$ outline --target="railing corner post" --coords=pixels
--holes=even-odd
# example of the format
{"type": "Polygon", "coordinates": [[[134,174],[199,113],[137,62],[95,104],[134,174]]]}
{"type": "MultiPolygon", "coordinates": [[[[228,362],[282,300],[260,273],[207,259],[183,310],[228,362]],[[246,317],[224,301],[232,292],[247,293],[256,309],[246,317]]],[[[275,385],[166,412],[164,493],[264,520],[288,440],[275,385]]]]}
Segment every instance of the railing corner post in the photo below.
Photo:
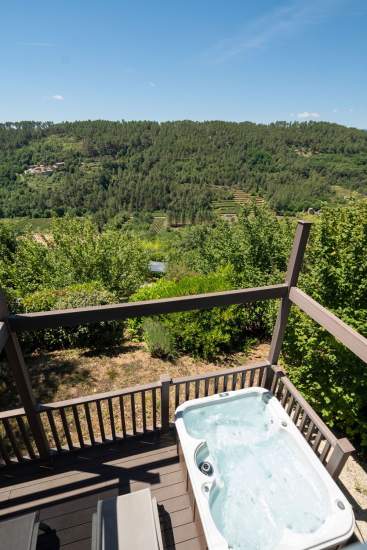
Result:
{"type": "Polygon", "coordinates": [[[353,446],[347,438],[342,438],[337,440],[337,442],[334,448],[328,461],[326,469],[334,480],[338,478],[346,462],[349,457],[355,450],[353,446]]]}
{"type": "Polygon", "coordinates": [[[170,411],[169,404],[170,392],[171,378],[167,375],[162,375],[160,379],[161,385],[161,430],[163,434],[169,430],[169,419],[170,411]]]}
{"type": "Polygon", "coordinates": [[[288,287],[287,295],[281,299],[277,317],[272,336],[272,339],[268,359],[272,365],[277,365],[280,354],[287,323],[290,310],[291,302],[289,298],[289,292],[292,287],[297,285],[299,275],[302,265],[305,251],[312,223],[307,221],[299,221],[297,225],[296,231],[290,256],[289,258],[285,283],[288,287]]]}

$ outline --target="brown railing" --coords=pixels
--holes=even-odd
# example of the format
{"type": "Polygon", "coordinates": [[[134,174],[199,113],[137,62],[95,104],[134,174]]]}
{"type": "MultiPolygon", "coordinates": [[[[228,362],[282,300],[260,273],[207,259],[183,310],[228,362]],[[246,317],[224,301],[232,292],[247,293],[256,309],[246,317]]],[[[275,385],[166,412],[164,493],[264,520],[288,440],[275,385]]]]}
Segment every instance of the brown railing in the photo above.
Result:
{"type": "MultiPolygon", "coordinates": [[[[230,390],[236,390],[255,386],[266,387],[267,382],[272,381],[269,389],[275,395],[321,461],[335,478],[353,449],[348,440],[342,439],[338,440],[300,394],[280,368],[273,367],[266,362],[232,369],[226,369],[202,375],[170,379],[164,376],[160,382],[128,388],[122,390],[62,401],[39,406],[39,413],[51,453],[55,455],[113,442],[123,441],[132,436],[137,436],[152,432],[160,433],[171,428],[176,407],[188,399],[203,397],[230,390]]],[[[9,465],[38,458],[34,441],[27,425],[24,409],[17,409],[0,415],[4,431],[0,454],[4,464],[9,465]]]]}
{"type": "Polygon", "coordinates": [[[282,371],[277,366],[291,304],[295,304],[338,339],[360,358],[367,363],[367,340],[296,287],[311,224],[299,221],[290,257],[285,284],[158,300],[24,314],[10,314],[4,296],[0,294],[0,351],[4,348],[24,408],[0,413],[0,458],[5,466],[38,458],[47,459],[55,455],[147,433],[169,430],[175,408],[183,401],[223,391],[259,385],[273,391],[322,462],[335,478],[353,449],[348,439],[337,439],[301,395],[282,371]],[[281,299],[268,360],[264,364],[220,371],[204,375],[172,379],[165,377],[156,383],[49,404],[41,404],[36,402],[16,332],[123,319],[133,317],[243,304],[266,299],[281,299]]]}

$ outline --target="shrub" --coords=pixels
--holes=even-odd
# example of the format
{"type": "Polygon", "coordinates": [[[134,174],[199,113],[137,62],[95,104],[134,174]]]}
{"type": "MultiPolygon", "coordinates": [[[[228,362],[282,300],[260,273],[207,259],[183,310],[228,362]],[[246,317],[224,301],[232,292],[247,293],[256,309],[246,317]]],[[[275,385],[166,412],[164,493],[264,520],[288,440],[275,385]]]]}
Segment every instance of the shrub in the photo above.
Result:
{"type": "Polygon", "coordinates": [[[104,288],[112,292],[120,300],[136,291],[146,279],[148,272],[148,254],[144,251],[137,238],[119,231],[107,230],[101,233],[90,219],[65,218],[53,220],[50,234],[42,240],[35,240],[33,235],[24,236],[18,241],[11,278],[20,295],[24,296],[44,288],[62,288],[79,283],[88,283],[95,280],[104,288]]]}
{"type": "Polygon", "coordinates": [[[175,346],[173,338],[169,331],[162,323],[155,319],[146,318],[143,322],[142,328],[143,330],[143,339],[149,351],[153,357],[166,358],[174,358],[176,354],[175,346]]]}
{"type": "MultiPolygon", "coordinates": [[[[244,347],[246,343],[246,339],[265,334],[274,315],[274,306],[268,304],[255,304],[247,307],[239,306],[231,306],[223,308],[213,308],[209,310],[185,312],[159,316],[159,322],[166,328],[173,339],[177,350],[207,359],[216,357],[221,353],[244,347]]],[[[161,279],[154,283],[143,287],[132,296],[131,300],[135,301],[155,299],[220,291],[233,289],[233,269],[228,266],[216,272],[205,275],[186,276],[179,281],[161,279]]],[[[134,337],[142,338],[142,318],[129,320],[129,329],[134,337]]]]}
{"type": "MultiPolygon", "coordinates": [[[[330,426],[343,431],[358,444],[367,447],[367,370],[365,364],[310,319],[293,307],[283,348],[283,356],[288,368],[289,376],[330,426]]],[[[300,281],[300,286],[315,299],[357,330],[363,335],[367,337],[367,258],[365,252],[367,245],[367,205],[365,201],[345,207],[324,209],[322,215],[312,231],[312,239],[307,252],[304,272],[300,281]]]]}
{"type": "MultiPolygon", "coordinates": [[[[115,345],[121,342],[123,333],[123,326],[121,322],[114,321],[112,322],[100,322],[74,327],[62,327],[55,329],[42,330],[25,333],[22,337],[25,344],[31,349],[41,348],[54,349],[76,347],[87,347],[100,348],[110,345],[115,345]]],[[[94,282],[72,285],[62,289],[45,289],[32,293],[21,300],[20,306],[25,312],[45,311],[57,309],[66,309],[76,307],[83,307],[95,305],[103,305],[116,302],[116,296],[102,287],[99,283],[94,282]]]]}

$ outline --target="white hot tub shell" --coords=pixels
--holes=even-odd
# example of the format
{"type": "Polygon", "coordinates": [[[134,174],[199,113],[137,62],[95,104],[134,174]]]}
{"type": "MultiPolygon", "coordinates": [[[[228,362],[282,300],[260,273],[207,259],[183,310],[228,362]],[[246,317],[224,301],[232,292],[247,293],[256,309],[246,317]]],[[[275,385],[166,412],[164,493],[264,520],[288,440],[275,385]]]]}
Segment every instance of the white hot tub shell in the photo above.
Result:
{"type": "Polygon", "coordinates": [[[354,515],[349,503],[276,398],[264,388],[253,387],[188,401],[177,407],[175,422],[180,448],[180,456],[184,458],[188,476],[189,489],[192,493],[209,550],[285,550],[328,549],[340,547],[350,538],[354,529],[354,515]]]}

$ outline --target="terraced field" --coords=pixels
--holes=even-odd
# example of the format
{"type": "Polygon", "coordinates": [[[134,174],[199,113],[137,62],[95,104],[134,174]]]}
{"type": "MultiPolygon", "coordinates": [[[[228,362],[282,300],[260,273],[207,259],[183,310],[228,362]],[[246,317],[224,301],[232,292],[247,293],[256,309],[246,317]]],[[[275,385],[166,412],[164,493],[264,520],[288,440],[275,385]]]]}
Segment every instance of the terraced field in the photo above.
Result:
{"type": "Polygon", "coordinates": [[[162,229],[166,228],[168,223],[167,216],[154,216],[153,222],[152,222],[151,226],[151,230],[155,233],[159,233],[162,229]]]}
{"type": "Polygon", "coordinates": [[[252,195],[244,191],[240,190],[233,190],[233,199],[228,199],[213,201],[212,206],[214,210],[218,215],[227,219],[229,216],[233,216],[237,215],[241,207],[254,201],[258,205],[265,204],[265,199],[261,197],[252,195]]]}

